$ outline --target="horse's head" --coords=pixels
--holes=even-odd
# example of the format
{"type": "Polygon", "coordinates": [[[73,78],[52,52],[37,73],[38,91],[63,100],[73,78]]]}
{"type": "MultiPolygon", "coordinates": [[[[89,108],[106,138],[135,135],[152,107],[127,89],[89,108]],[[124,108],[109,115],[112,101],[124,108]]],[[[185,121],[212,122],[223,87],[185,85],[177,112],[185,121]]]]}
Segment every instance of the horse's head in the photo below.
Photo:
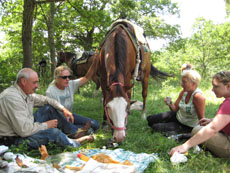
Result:
{"type": "Polygon", "coordinates": [[[64,52],[60,51],[58,51],[57,54],[57,63],[56,67],[60,66],[64,61],[65,63],[65,56],[64,52]]]}
{"type": "Polygon", "coordinates": [[[108,89],[110,94],[108,94],[108,96],[105,101],[105,111],[108,121],[110,125],[113,130],[113,139],[117,142],[121,142],[125,140],[126,134],[126,127],[128,115],[129,114],[130,100],[127,94],[127,91],[131,88],[125,86],[121,83],[117,82],[115,82],[108,89]]]}

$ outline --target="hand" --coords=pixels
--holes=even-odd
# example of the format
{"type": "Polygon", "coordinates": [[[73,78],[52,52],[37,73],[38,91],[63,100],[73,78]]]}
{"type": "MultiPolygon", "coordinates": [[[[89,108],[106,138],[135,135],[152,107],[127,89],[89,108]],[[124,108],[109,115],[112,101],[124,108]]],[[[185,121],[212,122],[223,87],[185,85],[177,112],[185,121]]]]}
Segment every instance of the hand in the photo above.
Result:
{"type": "Polygon", "coordinates": [[[53,120],[46,121],[48,128],[56,128],[58,124],[58,120],[57,119],[53,119],[53,120]]]}
{"type": "Polygon", "coordinates": [[[182,145],[180,145],[171,149],[170,153],[171,157],[175,152],[181,153],[180,154],[184,153],[188,151],[188,148],[185,147],[183,143],[182,145]]]}
{"type": "Polygon", "coordinates": [[[211,122],[212,120],[213,119],[203,118],[199,120],[200,127],[201,126],[205,126],[211,122]]]}
{"type": "Polygon", "coordinates": [[[68,123],[69,122],[69,118],[73,124],[74,121],[74,118],[72,114],[69,110],[64,107],[63,110],[64,115],[68,123]]]}

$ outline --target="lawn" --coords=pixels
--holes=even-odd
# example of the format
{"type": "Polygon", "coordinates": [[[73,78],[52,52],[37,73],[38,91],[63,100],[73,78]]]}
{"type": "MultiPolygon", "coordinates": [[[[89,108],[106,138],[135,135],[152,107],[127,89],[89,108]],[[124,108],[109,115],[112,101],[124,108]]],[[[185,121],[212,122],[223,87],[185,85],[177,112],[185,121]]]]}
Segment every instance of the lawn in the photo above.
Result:
{"type": "MultiPolygon", "coordinates": [[[[217,158],[207,151],[202,150],[199,154],[195,154],[189,151],[187,162],[174,166],[170,163],[170,157],[168,154],[169,150],[180,143],[166,137],[159,133],[152,132],[151,128],[147,125],[147,121],[142,119],[140,111],[133,110],[128,118],[127,131],[127,135],[126,140],[118,147],[138,153],[158,153],[159,159],[156,163],[151,163],[145,171],[146,173],[159,172],[230,172],[230,164],[228,160],[217,158]]],[[[178,94],[181,89],[179,80],[173,80],[157,81],[150,79],[147,102],[147,115],[167,111],[168,107],[164,104],[163,99],[166,96],[171,96],[175,102],[176,97],[177,98],[178,94]]],[[[74,111],[78,114],[96,119],[102,123],[103,108],[101,98],[102,98],[101,91],[94,95],[94,90],[95,86],[94,83],[90,83],[80,89],[80,94],[75,94],[75,100],[74,111]]],[[[216,99],[214,94],[211,91],[211,82],[209,81],[205,83],[203,82],[200,87],[203,90],[206,97],[206,117],[213,117],[215,114],[222,99],[216,99]]],[[[111,137],[111,131],[107,130],[99,129],[96,134],[96,139],[94,143],[85,144],[80,148],[99,148],[106,144],[107,140],[111,137]]],[[[141,92],[141,87],[140,83],[135,83],[132,100],[138,100],[142,101],[141,92]]],[[[53,145],[49,145],[48,150],[51,155],[63,152],[63,149],[53,145]]],[[[36,150],[31,150],[26,152],[28,155],[39,158],[41,154],[36,150]]],[[[26,149],[18,147],[20,148],[12,148],[12,151],[22,152],[26,149]]],[[[64,151],[73,151],[77,149],[69,147],[64,149],[64,151]]],[[[44,93],[42,89],[39,93],[44,93]]]]}

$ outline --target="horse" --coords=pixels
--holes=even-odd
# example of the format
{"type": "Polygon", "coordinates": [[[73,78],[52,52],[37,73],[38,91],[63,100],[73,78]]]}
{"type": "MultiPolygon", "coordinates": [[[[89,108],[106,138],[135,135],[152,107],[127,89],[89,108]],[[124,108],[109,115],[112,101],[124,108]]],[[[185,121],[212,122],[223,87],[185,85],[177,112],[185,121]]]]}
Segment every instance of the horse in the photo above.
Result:
{"type": "MultiPolygon", "coordinates": [[[[131,99],[131,89],[133,86],[132,77],[135,73],[135,69],[139,69],[139,73],[138,77],[142,84],[142,94],[143,100],[142,117],[146,119],[146,101],[149,77],[150,73],[154,78],[159,77],[168,77],[168,74],[160,71],[151,64],[150,57],[150,51],[146,52],[144,50],[144,45],[138,41],[135,35],[133,26],[129,23],[123,21],[121,22],[117,22],[107,34],[105,38],[101,44],[99,56],[98,73],[100,78],[103,97],[104,111],[103,124],[106,124],[106,118],[112,130],[113,134],[113,140],[116,142],[121,142],[125,140],[126,134],[126,128],[130,105],[131,99]],[[139,54],[141,57],[141,65],[137,66],[138,63],[137,58],[139,54]]],[[[146,44],[149,51],[149,44],[146,44]]]]}
{"type": "MultiPolygon", "coordinates": [[[[69,68],[73,71],[74,76],[77,78],[85,76],[85,75],[90,67],[93,61],[94,53],[95,52],[87,52],[87,51],[83,53],[82,57],[79,59],[76,58],[76,54],[71,52],[66,52],[58,51],[57,54],[57,67],[61,65],[61,64],[65,62],[69,68]]],[[[100,87],[100,82],[98,76],[95,74],[92,78],[92,79],[96,85],[96,89],[97,91],[100,87]]]]}

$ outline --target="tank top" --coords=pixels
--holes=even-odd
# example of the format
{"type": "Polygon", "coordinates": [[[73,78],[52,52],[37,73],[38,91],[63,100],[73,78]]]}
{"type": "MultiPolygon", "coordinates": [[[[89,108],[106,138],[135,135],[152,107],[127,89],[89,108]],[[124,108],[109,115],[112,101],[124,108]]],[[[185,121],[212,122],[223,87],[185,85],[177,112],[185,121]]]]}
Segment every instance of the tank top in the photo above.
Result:
{"type": "Polygon", "coordinates": [[[191,127],[195,127],[198,123],[198,117],[196,109],[194,104],[193,103],[193,97],[195,93],[203,93],[198,87],[192,94],[190,99],[188,103],[186,105],[185,100],[185,99],[187,95],[187,91],[186,93],[185,91],[182,97],[182,98],[179,103],[179,109],[176,116],[177,120],[181,123],[187,126],[191,127]]]}

